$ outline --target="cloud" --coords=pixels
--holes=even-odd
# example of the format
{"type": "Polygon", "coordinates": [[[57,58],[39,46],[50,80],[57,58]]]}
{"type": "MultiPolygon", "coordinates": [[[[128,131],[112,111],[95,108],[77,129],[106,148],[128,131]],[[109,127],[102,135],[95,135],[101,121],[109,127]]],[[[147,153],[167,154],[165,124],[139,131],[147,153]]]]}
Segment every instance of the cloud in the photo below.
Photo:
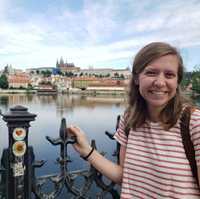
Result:
{"type": "Polygon", "coordinates": [[[5,16],[9,6],[10,0],[0,0],[0,21],[1,21],[5,19],[5,16]]]}
{"type": "Polygon", "coordinates": [[[86,29],[88,33],[88,36],[91,41],[93,41],[89,43],[99,43],[97,42],[104,40],[102,39],[107,39],[114,35],[115,30],[117,31],[118,26],[115,20],[115,15],[116,11],[115,8],[115,4],[111,1],[107,1],[106,6],[104,1],[100,3],[92,3],[92,1],[90,0],[84,1],[83,14],[85,16],[86,24],[86,29]]]}
{"type": "Polygon", "coordinates": [[[1,26],[0,37],[1,41],[0,46],[0,51],[1,65],[8,63],[12,63],[18,67],[29,66],[54,66],[57,58],[62,56],[70,61],[81,66],[97,65],[106,61],[116,63],[116,60],[123,59],[130,60],[139,49],[146,44],[152,41],[164,41],[169,42],[181,48],[188,48],[196,46],[200,46],[200,11],[200,2],[195,0],[187,1],[163,1],[157,0],[136,2],[131,0],[116,1],[112,0],[109,1],[105,0],[100,1],[84,0],[82,6],[78,11],[70,10],[65,4],[61,4],[57,7],[53,4],[49,4],[46,8],[45,12],[32,12],[30,7],[27,11],[23,4],[18,5],[12,4],[8,1],[1,1],[0,11],[0,28],[1,26]],[[12,14],[10,18],[6,13],[8,7],[12,14]],[[16,20],[12,17],[16,15],[16,20]]]}
{"type": "Polygon", "coordinates": [[[40,44],[40,43],[42,39],[42,33],[37,30],[37,26],[36,29],[32,24],[31,26],[27,26],[25,23],[24,26],[19,26],[14,24],[6,23],[1,23],[1,28],[0,37],[2,41],[0,45],[0,54],[6,54],[10,53],[12,55],[15,53],[27,53],[33,50],[41,47],[40,44]]]}

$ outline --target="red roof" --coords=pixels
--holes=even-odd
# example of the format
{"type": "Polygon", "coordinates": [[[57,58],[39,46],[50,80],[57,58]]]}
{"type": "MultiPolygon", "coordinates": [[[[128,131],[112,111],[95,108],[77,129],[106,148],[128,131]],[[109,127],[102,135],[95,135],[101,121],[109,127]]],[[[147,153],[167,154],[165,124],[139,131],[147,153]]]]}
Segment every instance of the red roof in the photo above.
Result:
{"type": "Polygon", "coordinates": [[[19,74],[15,75],[9,75],[8,78],[8,82],[11,83],[29,83],[30,81],[30,79],[28,75],[26,74],[19,74]]]}

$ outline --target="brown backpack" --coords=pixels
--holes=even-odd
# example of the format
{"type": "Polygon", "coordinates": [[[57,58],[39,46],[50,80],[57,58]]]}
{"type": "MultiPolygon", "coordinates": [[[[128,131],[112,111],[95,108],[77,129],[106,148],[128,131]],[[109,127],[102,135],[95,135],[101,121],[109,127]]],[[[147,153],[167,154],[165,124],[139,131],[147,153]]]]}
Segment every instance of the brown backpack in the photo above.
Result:
{"type": "Polygon", "coordinates": [[[196,180],[197,184],[199,185],[198,175],[196,162],[195,157],[195,153],[194,146],[191,140],[189,125],[190,123],[190,118],[191,114],[195,109],[196,108],[192,107],[189,106],[185,108],[180,119],[180,124],[182,140],[185,151],[186,156],[188,160],[189,161],[193,176],[196,180]]]}

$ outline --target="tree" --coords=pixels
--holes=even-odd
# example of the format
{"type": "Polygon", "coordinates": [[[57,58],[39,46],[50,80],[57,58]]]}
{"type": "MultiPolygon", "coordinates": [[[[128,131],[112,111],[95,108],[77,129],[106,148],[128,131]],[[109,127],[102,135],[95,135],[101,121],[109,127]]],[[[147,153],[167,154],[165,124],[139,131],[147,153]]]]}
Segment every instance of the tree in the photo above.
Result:
{"type": "Polygon", "coordinates": [[[119,74],[117,73],[118,72],[114,73],[114,77],[116,78],[119,78],[119,74]]]}
{"type": "Polygon", "coordinates": [[[200,66],[196,67],[195,68],[195,69],[192,73],[192,82],[191,80],[192,84],[192,90],[194,90],[196,92],[200,93],[200,66]]]}
{"type": "Polygon", "coordinates": [[[48,70],[46,70],[46,74],[49,78],[52,74],[52,71],[48,70]]]}
{"type": "Polygon", "coordinates": [[[8,84],[8,80],[6,75],[4,74],[3,73],[0,77],[0,88],[5,89],[7,89],[9,85],[8,84]]]}
{"type": "Polygon", "coordinates": [[[50,70],[45,70],[47,71],[43,71],[41,72],[44,77],[50,77],[52,73],[50,70]]]}
{"type": "Polygon", "coordinates": [[[110,77],[110,73],[107,73],[105,77],[110,77]]]}
{"type": "Polygon", "coordinates": [[[27,89],[28,90],[32,90],[33,88],[32,84],[29,83],[27,89]]]}
{"type": "Polygon", "coordinates": [[[70,70],[69,72],[65,72],[65,76],[69,77],[73,77],[74,75],[70,70]]]}
{"type": "Polygon", "coordinates": [[[120,79],[125,79],[124,74],[120,74],[120,79]]]}
{"type": "Polygon", "coordinates": [[[190,83],[191,83],[192,76],[192,72],[184,72],[182,81],[181,82],[181,88],[183,89],[187,88],[190,83]]]}

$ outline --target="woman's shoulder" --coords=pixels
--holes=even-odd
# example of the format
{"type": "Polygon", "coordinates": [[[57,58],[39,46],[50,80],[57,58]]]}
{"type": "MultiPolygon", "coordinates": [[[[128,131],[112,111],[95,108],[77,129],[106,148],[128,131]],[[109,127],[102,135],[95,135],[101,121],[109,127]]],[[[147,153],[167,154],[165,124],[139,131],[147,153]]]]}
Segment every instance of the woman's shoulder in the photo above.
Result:
{"type": "Polygon", "coordinates": [[[200,107],[193,107],[193,108],[191,112],[191,118],[195,118],[200,119],[200,107]]]}
{"type": "Polygon", "coordinates": [[[192,135],[197,135],[197,132],[199,136],[200,128],[200,109],[197,107],[196,109],[195,107],[191,113],[190,120],[190,131],[192,135]]]}
{"type": "Polygon", "coordinates": [[[189,106],[190,114],[190,126],[194,127],[199,126],[200,126],[200,107],[196,106],[191,106],[190,108],[189,106]]]}
{"type": "Polygon", "coordinates": [[[186,104],[185,103],[182,107],[182,112],[187,111],[188,111],[192,114],[200,114],[200,107],[196,105],[186,104]]]}
{"type": "Polygon", "coordinates": [[[190,105],[186,104],[182,107],[181,115],[180,116],[180,120],[185,121],[183,120],[188,120],[185,118],[190,118],[190,123],[194,123],[194,122],[198,121],[199,124],[200,122],[200,107],[194,105],[188,104],[190,105]]]}

